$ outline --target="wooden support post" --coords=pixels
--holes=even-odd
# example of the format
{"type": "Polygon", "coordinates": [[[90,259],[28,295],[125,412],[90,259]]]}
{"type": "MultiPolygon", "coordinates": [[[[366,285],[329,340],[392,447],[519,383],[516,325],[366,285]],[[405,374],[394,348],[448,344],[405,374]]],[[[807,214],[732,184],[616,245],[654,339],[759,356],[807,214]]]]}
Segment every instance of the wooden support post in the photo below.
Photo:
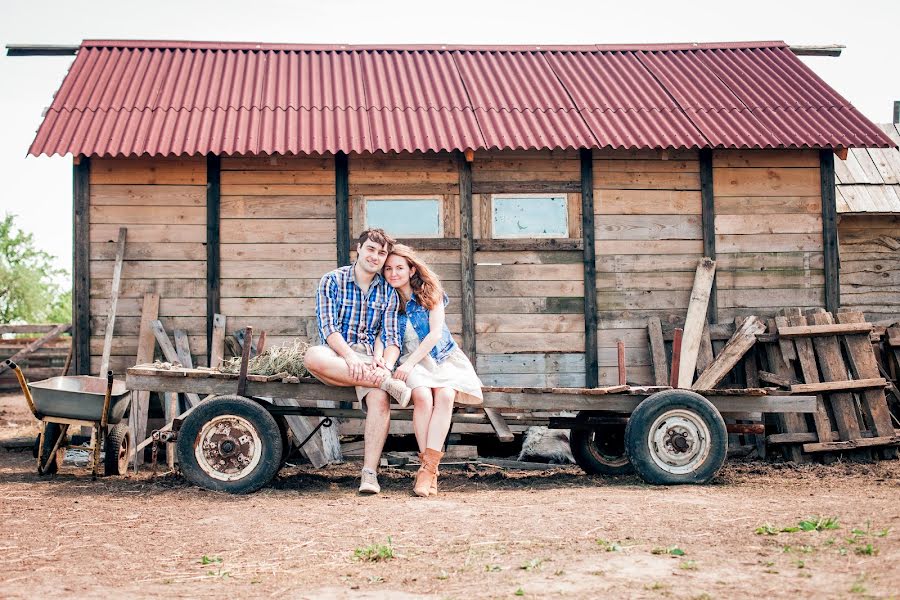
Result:
{"type": "Polygon", "coordinates": [[[350,265],[350,251],[351,245],[349,216],[350,212],[349,203],[349,164],[347,154],[338,151],[335,155],[335,197],[336,219],[336,238],[338,266],[350,265]]]}
{"type": "Polygon", "coordinates": [[[825,307],[828,312],[836,313],[840,305],[839,254],[836,204],[834,154],[830,149],[820,150],[820,171],[822,211],[825,290],[825,307]]]}
{"type": "MultiPolygon", "coordinates": [[[[154,293],[144,294],[139,331],[136,364],[145,364],[153,361],[155,346],[155,338],[150,324],[158,318],[159,300],[159,295],[154,293]]],[[[137,390],[133,393],[129,421],[133,443],[137,443],[145,439],[148,420],[150,392],[145,390],[137,390]]],[[[135,468],[143,462],[143,455],[136,451],[135,458],[135,468]]]]}
{"type": "Polygon", "coordinates": [[[658,386],[666,386],[670,383],[669,379],[667,361],[660,318],[656,317],[652,317],[648,319],[648,333],[654,373],[654,384],[658,386]]]}
{"type": "Polygon", "coordinates": [[[683,330],[677,327],[674,331],[672,350],[672,354],[671,377],[670,386],[674,388],[679,388],[680,361],[683,336],[683,330]]]}
{"type": "Polygon", "coordinates": [[[124,259],[127,233],[126,227],[120,227],[118,236],[114,270],[110,293],[110,303],[105,328],[104,343],[102,349],[101,365],[99,371],[99,376],[104,377],[109,369],[109,363],[114,332],[124,259]]]}
{"type": "MultiPolygon", "coordinates": [[[[701,202],[701,215],[704,256],[716,261],[715,218],[715,209],[713,179],[713,158],[711,149],[700,149],[699,154],[699,167],[701,202]]],[[[707,308],[707,319],[710,324],[718,323],[717,302],[717,283],[714,275],[712,283],[709,301],[707,308]]]]}
{"type": "Polygon", "coordinates": [[[704,256],[697,267],[686,318],[681,347],[678,380],[679,387],[690,388],[693,381],[702,334],[707,318],[707,308],[714,279],[716,264],[714,260],[704,256]]]}
{"type": "Polygon", "coordinates": [[[224,358],[224,349],[226,330],[226,316],[221,314],[215,314],[213,322],[212,343],[211,341],[209,360],[209,367],[213,368],[217,368],[221,366],[224,358]]]}
{"type": "Polygon", "coordinates": [[[91,373],[90,356],[90,221],[89,215],[90,201],[90,157],[79,156],[74,160],[73,173],[73,316],[72,342],[74,349],[75,375],[87,375],[91,373]]]}
{"type": "Polygon", "coordinates": [[[462,348],[472,363],[476,364],[476,352],[475,317],[476,313],[475,300],[475,259],[473,227],[472,198],[472,164],[460,155],[458,163],[459,167],[460,227],[460,246],[462,301],[461,307],[462,313],[462,348]]]}
{"type": "Polygon", "coordinates": [[[624,341],[620,340],[616,340],[617,350],[617,357],[618,379],[618,385],[626,385],[627,376],[625,360],[625,350],[624,341]]]}
{"type": "Polygon", "coordinates": [[[593,189],[593,157],[591,149],[580,149],[580,160],[582,212],[582,223],[584,282],[585,370],[585,386],[589,388],[597,387],[599,383],[597,296],[595,241],[595,223],[593,189]]]}
{"type": "Polygon", "coordinates": [[[207,194],[206,198],[207,212],[206,218],[207,288],[207,307],[206,311],[207,327],[207,348],[212,347],[213,339],[214,318],[216,314],[220,312],[220,270],[221,258],[220,235],[221,193],[221,158],[214,154],[207,154],[207,194]]]}

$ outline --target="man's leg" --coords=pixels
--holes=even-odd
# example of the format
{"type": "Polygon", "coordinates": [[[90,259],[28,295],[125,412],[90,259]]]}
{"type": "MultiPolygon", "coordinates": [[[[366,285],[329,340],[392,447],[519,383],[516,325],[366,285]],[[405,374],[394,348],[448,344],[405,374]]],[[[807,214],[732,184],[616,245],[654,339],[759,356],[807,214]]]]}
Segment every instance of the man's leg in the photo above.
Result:
{"type": "Polygon", "coordinates": [[[389,398],[387,393],[382,390],[374,389],[365,396],[366,410],[364,446],[364,462],[363,467],[377,472],[384,445],[389,432],[390,418],[389,398]]]}
{"type": "Polygon", "coordinates": [[[414,389],[412,393],[412,399],[414,407],[413,412],[413,427],[420,454],[424,452],[426,445],[429,423],[431,420],[434,407],[432,393],[430,388],[421,386],[414,389]]]}
{"type": "Polygon", "coordinates": [[[318,379],[324,383],[334,386],[375,386],[372,380],[358,380],[352,377],[345,360],[339,356],[328,346],[312,346],[307,351],[304,357],[304,366],[318,379]]]}

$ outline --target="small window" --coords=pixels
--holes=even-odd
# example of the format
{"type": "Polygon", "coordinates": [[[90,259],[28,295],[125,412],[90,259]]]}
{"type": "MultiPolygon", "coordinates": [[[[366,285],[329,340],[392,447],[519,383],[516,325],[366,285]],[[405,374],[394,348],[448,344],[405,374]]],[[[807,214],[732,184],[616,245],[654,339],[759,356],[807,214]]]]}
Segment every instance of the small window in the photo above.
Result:
{"type": "Polygon", "coordinates": [[[443,237],[441,200],[436,198],[365,198],[365,222],[367,228],[381,228],[395,237],[443,237]]]}
{"type": "Polygon", "coordinates": [[[526,195],[492,195],[493,238],[565,238],[569,237],[568,216],[568,205],[566,195],[551,195],[530,194],[526,195]]]}

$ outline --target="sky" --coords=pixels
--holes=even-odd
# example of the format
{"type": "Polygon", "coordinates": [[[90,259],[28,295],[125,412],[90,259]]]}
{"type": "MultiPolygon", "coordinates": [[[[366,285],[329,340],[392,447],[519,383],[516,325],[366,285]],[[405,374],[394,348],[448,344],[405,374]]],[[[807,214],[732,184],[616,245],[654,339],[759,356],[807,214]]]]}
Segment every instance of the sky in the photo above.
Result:
{"type": "MultiPolygon", "coordinates": [[[[519,0],[513,2],[456,0],[452,2],[414,1],[337,0],[312,2],[272,0],[254,3],[245,0],[132,2],[98,0],[78,2],[3,0],[0,4],[0,44],[79,44],[82,39],[147,39],[360,44],[440,43],[459,44],[579,44],[744,41],[783,40],[790,44],[845,44],[841,58],[810,57],[802,59],[867,117],[878,123],[891,121],[893,100],[900,100],[900,77],[897,70],[900,5],[897,1],[759,0],[754,2],[645,0],[631,2],[519,0]]],[[[72,157],[25,157],[44,112],[64,77],[74,57],[6,57],[4,47],[0,62],[0,171],[3,179],[0,213],[15,213],[19,227],[34,234],[38,247],[56,256],[58,265],[71,270],[72,224],[71,207],[72,157]]]]}

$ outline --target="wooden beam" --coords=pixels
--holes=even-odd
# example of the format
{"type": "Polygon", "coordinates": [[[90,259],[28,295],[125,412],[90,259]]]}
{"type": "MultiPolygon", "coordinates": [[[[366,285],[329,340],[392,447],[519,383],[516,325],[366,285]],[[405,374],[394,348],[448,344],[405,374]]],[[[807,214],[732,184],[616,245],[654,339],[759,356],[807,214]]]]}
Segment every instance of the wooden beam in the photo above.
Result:
{"type": "Polygon", "coordinates": [[[756,342],[756,334],[765,331],[765,326],[755,315],[746,319],[719,355],[701,375],[693,385],[691,389],[698,390],[713,389],[741,359],[756,342]]]}
{"type": "Polygon", "coordinates": [[[491,408],[483,408],[484,411],[491,425],[500,441],[505,442],[510,442],[514,440],[514,435],[501,414],[497,409],[491,408]]]}
{"type": "MultiPolygon", "coordinates": [[[[140,322],[137,353],[136,358],[136,364],[145,364],[153,361],[155,346],[155,338],[150,324],[158,319],[159,295],[154,293],[144,294],[140,322]]],[[[132,440],[142,440],[146,437],[149,409],[150,390],[135,390],[132,396],[132,403],[129,415],[129,424],[132,435],[132,440]]],[[[135,452],[135,467],[143,462],[141,453],[135,452]]]]}
{"type": "Polygon", "coordinates": [[[79,160],[74,160],[73,173],[73,325],[72,331],[75,368],[75,375],[90,375],[90,279],[90,169],[91,161],[89,157],[81,156],[79,160]]]}
{"type": "Polygon", "coordinates": [[[843,441],[803,444],[803,448],[804,452],[813,452],[840,451],[881,446],[895,446],[900,445],[900,434],[896,435],[868,438],[863,438],[843,441]]]}
{"type": "Polygon", "coordinates": [[[790,388],[791,393],[826,393],[830,392],[860,390],[879,388],[883,389],[887,385],[887,381],[882,378],[869,378],[867,379],[822,382],[818,383],[800,384],[791,385],[790,388]]]}
{"type": "Polygon", "coordinates": [[[226,332],[226,316],[218,313],[214,315],[213,325],[212,340],[210,348],[209,363],[209,367],[216,369],[222,365],[224,354],[224,348],[226,332]]]}
{"type": "MultiPolygon", "coordinates": [[[[804,383],[816,383],[820,382],[813,344],[811,338],[797,338],[793,340],[801,371],[804,383]]],[[[813,422],[817,438],[809,441],[832,441],[832,428],[822,396],[817,396],[817,410],[813,415],[813,422]]],[[[801,314],[800,309],[786,309],[789,326],[804,326],[808,323],[806,317],[801,314]]]]}
{"type": "Polygon", "coordinates": [[[477,350],[476,346],[475,321],[476,308],[475,303],[475,247],[473,229],[472,196],[472,164],[468,162],[460,154],[458,158],[459,180],[460,216],[460,247],[462,300],[462,349],[475,365],[477,350]]]}
{"type": "Polygon", "coordinates": [[[585,338],[585,387],[597,387],[599,383],[599,372],[597,318],[597,288],[593,184],[593,170],[592,149],[580,149],[580,168],[581,180],[583,257],[584,273],[584,316],[585,338]]]}
{"type": "Polygon", "coordinates": [[[101,377],[105,377],[108,371],[116,318],[118,301],[120,292],[121,282],[125,251],[127,232],[126,227],[121,227],[118,234],[117,247],[113,277],[111,284],[109,308],[105,327],[104,342],[102,349],[101,363],[98,375],[101,377]]]}
{"type": "Polygon", "coordinates": [[[648,332],[654,375],[654,383],[658,386],[665,386],[669,384],[669,379],[667,361],[662,330],[661,322],[658,317],[652,317],[648,319],[648,332]]]}
{"type": "Polygon", "coordinates": [[[81,46],[61,45],[31,44],[6,44],[7,56],[12,57],[39,56],[75,56],[81,46]]]}
{"type": "Polygon", "coordinates": [[[846,323],[827,325],[815,325],[778,327],[778,333],[780,337],[790,338],[795,337],[807,337],[833,335],[860,334],[869,334],[873,329],[873,324],[864,322],[862,323],[846,323]]]}
{"type": "Polygon", "coordinates": [[[338,266],[350,265],[350,252],[351,248],[350,229],[349,184],[349,168],[348,155],[342,152],[336,152],[335,157],[335,197],[336,219],[336,237],[338,266]]]}
{"type": "MultiPolygon", "coordinates": [[[[713,156],[712,149],[700,149],[699,154],[699,167],[701,202],[701,216],[704,256],[716,260],[715,216],[715,206],[713,188],[713,156]]],[[[714,274],[707,311],[707,319],[710,324],[718,322],[717,299],[717,284],[714,274]]]]}
{"type": "Polygon", "coordinates": [[[207,331],[207,348],[212,347],[214,316],[220,312],[220,267],[221,263],[220,230],[221,200],[221,158],[214,154],[207,154],[207,161],[206,231],[207,275],[207,305],[206,309],[207,331]]]}
{"type": "MultiPolygon", "coordinates": [[[[825,336],[812,338],[823,381],[846,381],[848,371],[843,358],[838,340],[835,336],[825,336]]],[[[856,404],[852,394],[845,392],[828,394],[828,400],[832,408],[832,413],[842,441],[855,440],[861,437],[861,428],[856,416],[856,404]]],[[[827,312],[809,314],[808,317],[815,325],[833,325],[832,315],[827,312]]]]}
{"type": "MultiPolygon", "coordinates": [[[[150,327],[163,354],[167,361],[171,363],[180,363],[179,357],[168,336],[163,326],[159,320],[150,321],[150,327]]],[[[185,392],[189,406],[195,406],[199,404],[201,400],[197,393],[185,392]]],[[[170,391],[180,391],[178,390],[167,390],[170,391]]]]}
{"type": "Polygon", "coordinates": [[[716,265],[715,261],[705,256],[698,265],[690,298],[682,340],[678,376],[678,387],[690,389],[693,381],[702,334],[707,318],[707,308],[714,279],[716,265]]]}
{"type": "Polygon", "coordinates": [[[825,291],[825,307],[827,311],[834,313],[840,308],[839,252],[836,205],[834,154],[831,150],[820,150],[820,183],[822,206],[823,240],[825,291]]]}

